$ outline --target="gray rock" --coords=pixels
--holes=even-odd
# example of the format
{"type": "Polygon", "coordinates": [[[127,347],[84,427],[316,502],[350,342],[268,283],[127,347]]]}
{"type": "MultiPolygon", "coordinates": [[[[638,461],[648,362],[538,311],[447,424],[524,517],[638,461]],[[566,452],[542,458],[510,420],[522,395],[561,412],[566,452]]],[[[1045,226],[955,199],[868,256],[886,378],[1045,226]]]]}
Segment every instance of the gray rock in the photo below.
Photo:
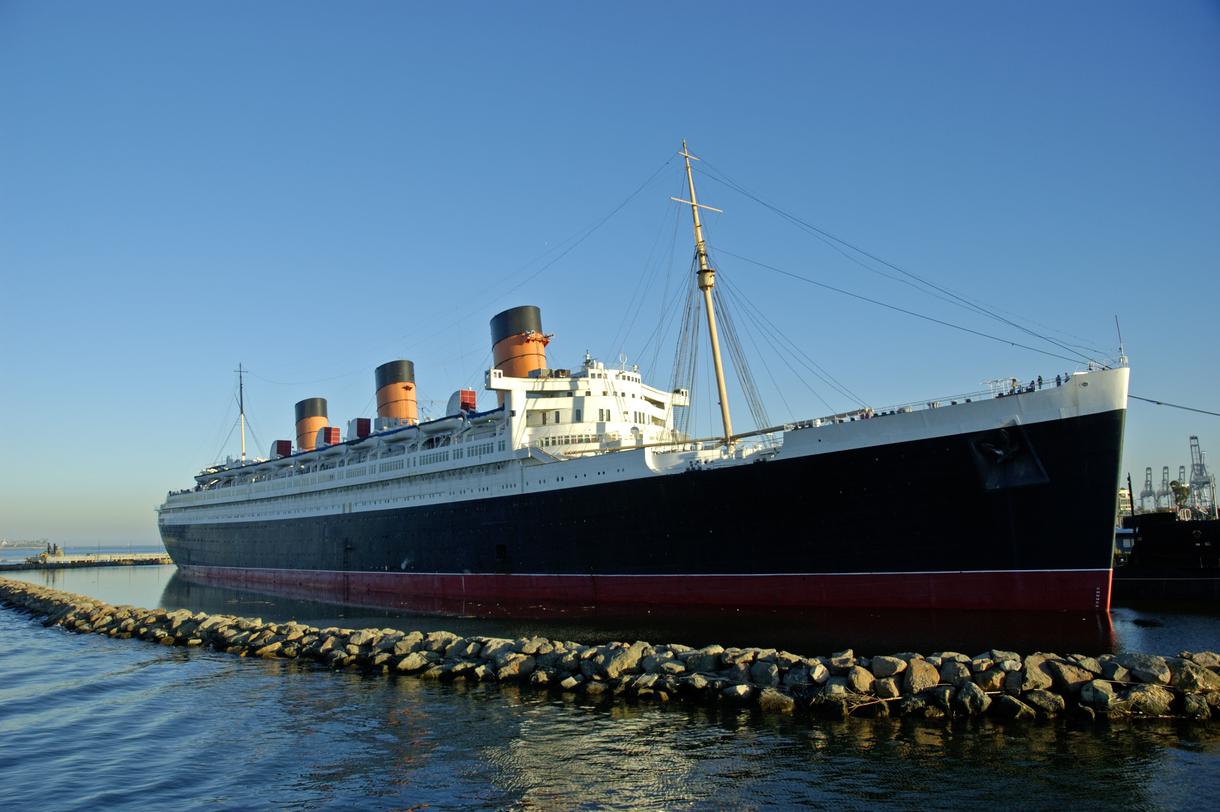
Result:
{"type": "Polygon", "coordinates": [[[282,642],[274,642],[261,647],[254,651],[255,656],[266,658],[276,657],[280,651],[282,646],[282,642]]]}
{"type": "Polygon", "coordinates": [[[634,683],[636,690],[653,688],[660,679],[659,675],[655,673],[645,673],[637,678],[634,683]]]}
{"type": "Polygon", "coordinates": [[[1187,719],[1198,720],[1207,720],[1211,718],[1212,714],[1211,708],[1206,700],[1202,695],[1195,693],[1188,693],[1183,696],[1182,709],[1183,714],[1187,719]]]}
{"type": "Polygon", "coordinates": [[[798,665],[803,664],[803,658],[798,655],[782,650],[776,653],[775,660],[782,668],[789,668],[798,665]]]}
{"type": "Polygon", "coordinates": [[[1046,663],[1046,667],[1050,671],[1056,687],[1060,692],[1078,693],[1083,685],[1093,679],[1095,675],[1089,671],[1077,665],[1059,661],[1051,661],[1046,663]]]}
{"type": "Polygon", "coordinates": [[[971,671],[976,674],[982,673],[987,671],[994,667],[995,661],[988,657],[979,656],[972,659],[970,665],[971,671]]]}
{"type": "Polygon", "coordinates": [[[667,675],[678,675],[686,672],[686,668],[685,664],[678,660],[674,659],[669,659],[662,662],[660,666],[660,673],[667,675]]]}
{"type": "Polygon", "coordinates": [[[813,683],[817,685],[821,685],[826,683],[830,677],[830,673],[828,668],[820,662],[816,661],[809,665],[810,671],[810,678],[813,683]]]}
{"type": "Polygon", "coordinates": [[[398,662],[395,667],[397,671],[405,673],[413,673],[421,670],[428,666],[430,662],[424,652],[411,652],[402,657],[398,662]]]}
{"type": "MultiPolygon", "coordinates": [[[[1220,653],[1209,651],[1191,653],[1190,658],[1196,664],[1206,668],[1220,668],[1220,653]]],[[[1188,652],[1182,655],[1184,658],[1188,652]]]]}
{"type": "MultiPolygon", "coordinates": [[[[399,632],[395,632],[391,634],[381,634],[375,645],[375,650],[379,652],[392,653],[397,643],[403,639],[403,633],[399,632]]],[[[286,640],[296,639],[304,637],[304,633],[297,630],[288,633],[286,640]]]]}
{"type": "Polygon", "coordinates": [[[911,660],[922,659],[924,655],[914,652],[901,652],[888,655],[896,658],[901,659],[909,663],[911,660]]]}
{"type": "MultiPolygon", "coordinates": [[[[489,638],[484,641],[479,653],[479,657],[486,660],[493,660],[502,654],[507,653],[512,651],[514,643],[510,640],[499,638],[489,638]]],[[[420,635],[420,642],[424,638],[420,635]]]]}
{"type": "Polygon", "coordinates": [[[497,669],[496,674],[497,679],[503,681],[523,678],[529,676],[535,669],[535,659],[531,656],[515,652],[511,652],[503,657],[503,664],[497,669]]]}
{"type": "Polygon", "coordinates": [[[1015,661],[1019,662],[1023,659],[1017,652],[992,649],[988,654],[991,659],[996,662],[1015,661]]]}
{"type": "Polygon", "coordinates": [[[468,679],[478,665],[474,662],[468,660],[451,663],[449,667],[449,672],[452,678],[463,678],[468,679]]]}
{"type": "Polygon", "coordinates": [[[939,670],[939,681],[947,685],[959,686],[971,680],[971,669],[968,662],[964,663],[956,659],[942,660],[942,664],[939,670]]]}
{"type": "Polygon", "coordinates": [[[698,693],[709,687],[710,682],[704,675],[697,673],[687,674],[680,678],[678,685],[694,692],[698,693]]]}
{"type": "Polygon", "coordinates": [[[974,683],[985,692],[995,692],[1003,690],[1006,676],[1006,673],[998,667],[994,667],[981,673],[976,673],[973,678],[974,683]]]}
{"type": "Polygon", "coordinates": [[[808,666],[802,665],[796,665],[789,668],[782,680],[783,685],[791,687],[812,685],[811,673],[808,666]]]}
{"type": "Polygon", "coordinates": [[[1053,717],[1063,712],[1066,707],[1066,701],[1060,696],[1050,691],[1041,689],[1033,689],[1023,693],[1022,700],[1036,711],[1040,717],[1053,717]]]}
{"type": "Polygon", "coordinates": [[[778,668],[774,662],[758,661],[750,665],[749,674],[749,681],[757,685],[768,687],[776,687],[779,683],[779,673],[778,668]]]}
{"type": "Polygon", "coordinates": [[[856,664],[853,649],[847,649],[833,654],[830,659],[830,668],[834,674],[843,674],[856,664]]]}
{"type": "Polygon", "coordinates": [[[888,699],[896,698],[901,695],[896,679],[892,677],[886,677],[876,680],[874,687],[874,692],[879,698],[888,699]]]}
{"type": "Polygon", "coordinates": [[[737,684],[726,687],[721,690],[721,697],[725,702],[735,704],[743,704],[748,702],[752,697],[755,689],[751,686],[747,684],[737,684]]]}
{"type": "Polygon", "coordinates": [[[823,687],[822,692],[824,697],[832,697],[843,698],[847,696],[849,692],[843,677],[832,677],[823,687]]]}
{"type": "Polygon", "coordinates": [[[898,657],[888,656],[880,656],[872,658],[871,669],[874,676],[879,678],[890,677],[901,673],[907,669],[907,661],[898,657]]]}
{"type": "MultiPolygon", "coordinates": [[[[1140,684],[1134,686],[1127,692],[1126,699],[1132,712],[1138,714],[1150,716],[1166,716],[1170,715],[1174,695],[1166,688],[1153,684],[1140,684]]],[[[1147,673],[1156,674],[1151,671],[1147,673]]]]}
{"type": "Polygon", "coordinates": [[[955,710],[966,715],[978,716],[986,712],[991,704],[991,698],[973,682],[966,682],[958,688],[953,700],[955,710]]]}
{"type": "Polygon", "coordinates": [[[561,689],[568,691],[573,691],[584,682],[583,677],[573,675],[567,677],[560,682],[561,689]]]}
{"type": "Polygon", "coordinates": [[[1128,682],[1132,679],[1129,671],[1117,662],[1112,659],[1101,663],[1101,674],[1104,679],[1114,682],[1128,682]]]}
{"type": "Polygon", "coordinates": [[[522,641],[519,648],[520,653],[529,655],[548,654],[554,651],[554,647],[550,640],[546,638],[536,636],[522,641]]]}
{"type": "Polygon", "coordinates": [[[688,654],[686,660],[688,670],[696,672],[712,673],[721,669],[723,662],[721,656],[724,650],[722,646],[710,646],[688,654]]]}
{"type": "Polygon", "coordinates": [[[873,690],[875,679],[871,672],[860,666],[856,665],[851,667],[848,671],[845,677],[848,689],[859,694],[870,694],[873,690]]]}
{"type": "Polygon", "coordinates": [[[947,662],[957,662],[969,665],[971,658],[963,653],[952,651],[945,651],[941,652],[935,652],[932,656],[938,657],[941,661],[942,665],[947,662]]]}
{"type": "Polygon", "coordinates": [[[952,708],[952,701],[954,690],[952,686],[948,685],[939,685],[923,692],[922,695],[930,705],[934,706],[947,713],[951,712],[952,708]]]}
{"type": "Polygon", "coordinates": [[[423,640],[420,646],[423,650],[440,653],[445,651],[452,643],[459,639],[457,635],[451,632],[443,631],[433,631],[424,636],[423,640]]]}
{"type": "Polygon", "coordinates": [[[903,693],[908,694],[916,694],[935,686],[939,683],[940,676],[938,670],[924,659],[914,659],[908,662],[908,667],[903,676],[903,693]]]}
{"type": "Polygon", "coordinates": [[[628,647],[612,649],[596,657],[602,675],[610,679],[616,679],[625,673],[636,670],[641,660],[646,643],[637,642],[628,647]]]}
{"type": "Polygon", "coordinates": [[[1017,659],[1010,660],[1004,660],[998,661],[998,667],[1006,673],[1016,672],[1021,670],[1022,666],[1021,660],[1017,659]]]}
{"type": "Polygon", "coordinates": [[[768,713],[789,714],[795,712],[796,702],[794,698],[773,688],[768,687],[762,689],[758,696],[757,703],[761,711],[768,713]]]}
{"type": "Polygon", "coordinates": [[[362,629],[351,634],[348,639],[348,644],[356,646],[363,646],[375,642],[378,638],[377,634],[374,630],[362,629]]]}
{"type": "Polygon", "coordinates": [[[1197,693],[1220,690],[1220,675],[1213,672],[1191,660],[1183,659],[1173,659],[1168,662],[1172,667],[1172,675],[1170,684],[1186,692],[1193,692],[1197,693]]]}
{"type": "Polygon", "coordinates": [[[1025,658],[1022,672],[1021,693],[1034,690],[1045,690],[1051,688],[1053,684],[1053,678],[1044,658],[1040,655],[1032,655],[1025,658]]]}
{"type": "Polygon", "coordinates": [[[1129,670],[1136,680],[1143,683],[1164,685],[1169,684],[1171,677],[1171,672],[1163,657],[1159,656],[1126,652],[1117,656],[1116,661],[1129,670]]]}
{"type": "Polygon", "coordinates": [[[1095,679],[1083,685],[1080,690],[1080,698],[1082,703],[1097,710],[1108,711],[1112,709],[1118,701],[1118,696],[1109,682],[1099,679],[1095,679]]]}
{"type": "Polygon", "coordinates": [[[991,715],[1003,719],[1019,720],[1024,719],[1033,719],[1036,715],[1035,710],[1012,695],[1003,694],[994,698],[991,707],[991,715]]]}
{"type": "Polygon", "coordinates": [[[723,663],[727,666],[731,666],[741,664],[748,665],[754,662],[757,654],[756,650],[750,649],[728,648],[721,656],[723,663]]]}
{"type": "Polygon", "coordinates": [[[1095,658],[1083,655],[1072,655],[1072,658],[1078,666],[1089,672],[1096,677],[1102,675],[1102,666],[1099,660],[1095,658]]]}

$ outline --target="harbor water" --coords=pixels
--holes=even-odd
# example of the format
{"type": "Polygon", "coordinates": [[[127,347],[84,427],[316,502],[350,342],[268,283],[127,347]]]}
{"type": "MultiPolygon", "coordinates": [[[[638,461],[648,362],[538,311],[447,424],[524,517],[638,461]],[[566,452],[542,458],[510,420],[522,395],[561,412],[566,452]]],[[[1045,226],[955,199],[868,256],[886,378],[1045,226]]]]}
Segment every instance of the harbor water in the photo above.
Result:
{"type": "MultiPolygon", "coordinates": [[[[767,809],[834,805],[840,808],[962,808],[976,805],[1092,809],[1181,809],[1220,793],[1220,727],[1149,719],[1097,724],[1070,721],[999,724],[985,719],[947,723],[890,719],[831,721],[758,716],[742,710],[666,705],[593,704],[511,686],[452,684],[333,671],[297,662],[242,659],[208,650],[175,648],[50,629],[23,613],[3,609],[0,614],[0,760],[5,809],[293,808],[566,809],[767,809]]],[[[186,583],[169,566],[15,573],[11,576],[118,603],[220,612],[325,625],[395,627],[516,636],[530,632],[593,642],[611,639],[780,645],[811,655],[853,644],[859,653],[1000,647],[1087,652],[1134,650],[1164,654],[1219,647],[1220,611],[1117,609],[1107,616],[1039,615],[963,622],[932,614],[836,613],[796,619],[785,617],[556,614],[523,620],[500,619],[488,611],[447,618],[311,603],[186,583]]]]}

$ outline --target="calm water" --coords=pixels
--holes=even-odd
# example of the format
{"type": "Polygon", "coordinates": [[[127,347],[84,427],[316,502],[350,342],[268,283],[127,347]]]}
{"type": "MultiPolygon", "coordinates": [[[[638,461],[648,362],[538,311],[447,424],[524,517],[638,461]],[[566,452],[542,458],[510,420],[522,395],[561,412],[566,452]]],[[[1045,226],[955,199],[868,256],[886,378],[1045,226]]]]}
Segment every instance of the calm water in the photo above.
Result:
{"type": "MultiPolygon", "coordinates": [[[[22,614],[0,610],[0,787],[5,809],[188,808],[306,808],[557,809],[786,808],[831,805],[841,808],[962,808],[985,804],[1036,808],[1181,809],[1220,794],[1220,725],[1204,728],[1154,722],[1103,727],[855,720],[839,723],[762,719],[744,712],[668,707],[591,706],[507,687],[453,685],[329,672],[303,664],[241,659],[206,651],[175,649],[47,629],[22,614]]],[[[502,634],[537,630],[581,640],[615,629],[619,638],[696,639],[731,619],[563,617],[527,622],[480,618],[431,618],[305,603],[185,584],[166,567],[27,573],[25,578],[120,603],[190,608],[356,626],[370,624],[502,634]]],[[[1105,623],[1034,617],[1023,633],[1014,619],[996,633],[1057,646],[1094,636],[1116,647],[1174,653],[1183,648],[1217,648],[1220,616],[1196,612],[1157,613],[1120,609],[1105,623]]],[[[863,619],[863,633],[895,650],[929,632],[910,621],[885,632],[888,617],[863,619]]],[[[851,630],[800,629],[778,623],[756,634],[816,641],[851,638],[851,630]]],[[[970,643],[972,632],[942,618],[922,617],[935,631],[970,643]]],[[[843,614],[822,620],[850,622],[843,614]]]]}

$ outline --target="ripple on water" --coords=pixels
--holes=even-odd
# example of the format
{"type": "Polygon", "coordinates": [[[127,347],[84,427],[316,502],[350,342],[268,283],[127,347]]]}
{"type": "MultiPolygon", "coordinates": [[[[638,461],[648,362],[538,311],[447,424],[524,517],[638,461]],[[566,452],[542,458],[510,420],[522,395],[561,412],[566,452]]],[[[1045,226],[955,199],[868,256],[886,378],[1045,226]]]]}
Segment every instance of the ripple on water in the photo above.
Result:
{"type": "Polygon", "coordinates": [[[293,808],[401,808],[427,802],[433,809],[568,808],[771,808],[819,806],[912,808],[1014,805],[1084,809],[1175,809],[1220,792],[1220,731],[1158,722],[1080,729],[1067,725],[918,724],[910,720],[854,720],[842,723],[756,718],[749,713],[680,706],[594,707],[508,686],[466,686],[328,672],[302,664],[248,659],[45,629],[25,615],[0,610],[0,762],[6,809],[293,808]]]}

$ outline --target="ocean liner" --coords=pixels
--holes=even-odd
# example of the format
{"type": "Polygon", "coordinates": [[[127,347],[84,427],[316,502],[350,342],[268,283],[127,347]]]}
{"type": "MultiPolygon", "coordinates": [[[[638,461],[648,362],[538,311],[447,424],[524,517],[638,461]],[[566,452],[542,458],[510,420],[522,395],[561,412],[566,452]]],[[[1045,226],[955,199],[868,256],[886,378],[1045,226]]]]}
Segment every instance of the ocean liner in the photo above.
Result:
{"type": "Polygon", "coordinates": [[[1110,602],[1114,521],[1128,382],[1128,367],[1090,368],[1045,385],[1016,386],[1000,394],[884,411],[865,409],[739,434],[733,433],[712,293],[716,278],[705,245],[689,154],[683,145],[695,240],[695,274],[711,346],[722,432],[711,440],[690,438],[675,417],[690,405],[689,389],[651,387],[634,367],[607,365],[587,355],[579,369],[550,368],[540,309],[521,305],[490,319],[493,364],[484,381],[499,406],[479,412],[475,391],[456,391],[441,419],[419,421],[412,361],[390,361],[375,370],[377,417],[349,420],[346,435],[330,424],[324,398],[296,403],[296,441],[275,441],[269,459],[232,461],[202,470],[191,489],[171,492],[158,510],[161,539],[185,578],[368,605],[461,608],[470,604],[612,606],[966,608],[1107,610],[1110,602]]]}

